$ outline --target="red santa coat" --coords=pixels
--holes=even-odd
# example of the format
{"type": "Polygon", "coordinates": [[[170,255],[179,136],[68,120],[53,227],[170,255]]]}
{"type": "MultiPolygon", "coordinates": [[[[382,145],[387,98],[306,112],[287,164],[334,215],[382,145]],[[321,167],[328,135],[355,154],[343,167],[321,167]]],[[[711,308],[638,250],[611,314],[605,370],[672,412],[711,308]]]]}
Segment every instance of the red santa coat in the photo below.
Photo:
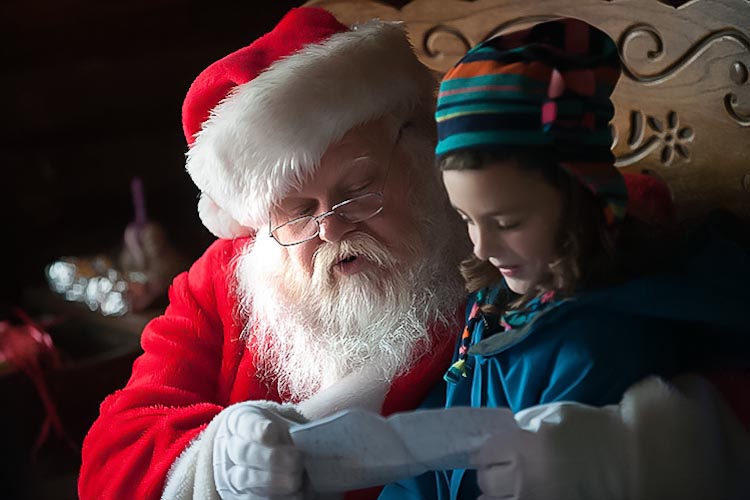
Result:
{"type": "MultiPolygon", "coordinates": [[[[78,488],[80,499],[155,499],[160,497],[170,468],[179,455],[222,409],[237,402],[263,399],[282,402],[274,384],[260,381],[253,359],[253,348],[240,339],[243,324],[236,314],[237,298],[234,288],[234,263],[248,239],[216,241],[188,271],[176,277],[169,291],[170,304],[163,315],[151,321],[143,331],[141,342],[144,352],[134,363],[131,377],[126,386],[105,399],[100,408],[100,415],[84,440],[78,488]]],[[[446,340],[418,363],[410,372],[396,380],[387,395],[383,407],[384,415],[416,408],[449,365],[453,351],[453,337],[439,332],[446,340]]],[[[456,310],[456,317],[462,320],[463,306],[456,310]]]]}

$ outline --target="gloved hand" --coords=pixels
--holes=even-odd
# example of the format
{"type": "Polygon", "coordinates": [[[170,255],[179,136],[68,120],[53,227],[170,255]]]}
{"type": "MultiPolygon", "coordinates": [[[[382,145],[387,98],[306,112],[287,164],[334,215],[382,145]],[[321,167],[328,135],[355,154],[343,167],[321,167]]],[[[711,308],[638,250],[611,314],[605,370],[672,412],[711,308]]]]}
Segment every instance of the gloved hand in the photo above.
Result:
{"type": "Polygon", "coordinates": [[[599,408],[573,403],[554,403],[530,408],[516,414],[517,423],[524,431],[514,436],[490,439],[474,458],[482,500],[499,499],[532,500],[553,498],[557,500],[666,499],[694,500],[750,498],[750,438],[709,383],[699,377],[685,377],[672,386],[655,377],[647,379],[628,390],[620,404],[599,408]]]}
{"type": "Polygon", "coordinates": [[[614,406],[597,408],[575,403],[553,403],[527,409],[515,415],[522,431],[513,435],[491,438],[472,461],[477,468],[477,480],[482,493],[481,499],[538,500],[553,498],[557,500],[614,500],[630,498],[627,488],[630,482],[627,476],[630,471],[630,452],[627,431],[614,406]]]}
{"type": "Polygon", "coordinates": [[[220,419],[214,440],[213,459],[214,480],[217,492],[223,500],[242,500],[266,498],[303,500],[303,468],[301,454],[294,446],[287,430],[291,424],[304,422],[304,418],[292,406],[263,401],[247,401],[227,407],[216,417],[220,419]]]}

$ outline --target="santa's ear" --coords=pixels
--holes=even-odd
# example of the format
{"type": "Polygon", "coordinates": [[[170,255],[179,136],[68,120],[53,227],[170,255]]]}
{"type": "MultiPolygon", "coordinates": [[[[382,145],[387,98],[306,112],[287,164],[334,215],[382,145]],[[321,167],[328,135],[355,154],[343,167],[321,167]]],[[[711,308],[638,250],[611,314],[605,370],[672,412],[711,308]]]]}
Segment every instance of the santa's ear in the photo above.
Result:
{"type": "Polygon", "coordinates": [[[238,222],[225,210],[219,206],[205,193],[201,193],[200,199],[198,203],[198,212],[201,220],[211,233],[220,238],[231,239],[241,237],[250,236],[254,232],[249,228],[242,225],[238,222]]]}

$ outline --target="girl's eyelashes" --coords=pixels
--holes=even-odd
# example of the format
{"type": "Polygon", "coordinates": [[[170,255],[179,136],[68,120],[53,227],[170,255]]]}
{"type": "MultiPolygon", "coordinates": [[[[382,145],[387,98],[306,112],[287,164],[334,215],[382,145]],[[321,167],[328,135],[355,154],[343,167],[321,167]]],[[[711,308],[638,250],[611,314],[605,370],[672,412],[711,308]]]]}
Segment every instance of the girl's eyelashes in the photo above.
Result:
{"type": "Polygon", "coordinates": [[[459,211],[458,214],[461,220],[467,225],[472,225],[474,224],[473,220],[472,220],[461,213],[459,211]]]}
{"type": "Polygon", "coordinates": [[[501,230],[511,230],[519,228],[521,224],[522,223],[517,221],[511,222],[497,221],[497,228],[501,230]]]}
{"type": "MultiPolygon", "coordinates": [[[[513,230],[518,228],[522,225],[520,221],[507,222],[501,221],[496,221],[496,228],[500,230],[513,230]]],[[[472,226],[476,223],[470,218],[460,213],[459,214],[461,221],[467,225],[472,226]]]]}

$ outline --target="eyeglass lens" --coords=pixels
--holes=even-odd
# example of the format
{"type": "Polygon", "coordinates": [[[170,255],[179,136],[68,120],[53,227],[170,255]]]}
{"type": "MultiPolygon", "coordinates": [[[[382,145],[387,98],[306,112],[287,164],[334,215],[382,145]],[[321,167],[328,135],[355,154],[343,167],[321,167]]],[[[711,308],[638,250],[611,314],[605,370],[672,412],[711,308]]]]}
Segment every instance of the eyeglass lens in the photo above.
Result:
{"type": "Polygon", "coordinates": [[[382,196],[378,193],[367,193],[358,197],[339,203],[331,212],[315,217],[303,217],[288,222],[272,230],[272,235],[280,243],[286,245],[298,243],[314,237],[318,234],[320,220],[333,215],[348,223],[355,223],[364,221],[378,214],[383,208],[382,196]]]}

